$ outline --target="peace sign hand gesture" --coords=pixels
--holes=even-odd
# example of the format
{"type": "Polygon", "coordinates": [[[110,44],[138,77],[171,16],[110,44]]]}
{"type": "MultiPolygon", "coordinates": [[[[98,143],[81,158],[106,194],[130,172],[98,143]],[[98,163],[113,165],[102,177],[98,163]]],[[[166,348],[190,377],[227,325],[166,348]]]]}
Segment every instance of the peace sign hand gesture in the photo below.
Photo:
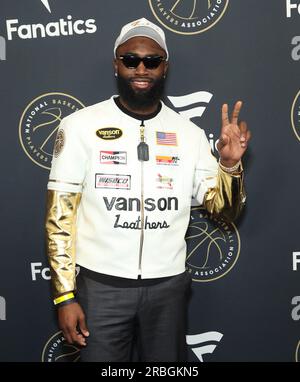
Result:
{"type": "Polygon", "coordinates": [[[240,122],[238,126],[238,118],[243,102],[239,101],[235,104],[230,122],[228,115],[228,105],[223,103],[222,110],[222,126],[221,133],[217,147],[220,157],[220,161],[222,165],[229,168],[232,167],[239,162],[245,152],[247,148],[248,142],[250,140],[251,134],[247,127],[246,122],[240,122]]]}

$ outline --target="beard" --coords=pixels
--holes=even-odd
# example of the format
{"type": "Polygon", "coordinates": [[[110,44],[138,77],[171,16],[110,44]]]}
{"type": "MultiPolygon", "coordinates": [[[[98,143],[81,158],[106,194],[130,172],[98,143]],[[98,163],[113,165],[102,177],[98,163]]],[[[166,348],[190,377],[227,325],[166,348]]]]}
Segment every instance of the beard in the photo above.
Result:
{"type": "Polygon", "coordinates": [[[164,80],[163,76],[155,80],[151,79],[151,80],[148,79],[152,85],[149,90],[134,90],[131,86],[131,81],[134,77],[128,79],[123,77],[119,75],[117,78],[117,85],[119,94],[124,101],[130,108],[135,110],[148,108],[154,106],[158,104],[164,92],[165,78],[164,80]]]}

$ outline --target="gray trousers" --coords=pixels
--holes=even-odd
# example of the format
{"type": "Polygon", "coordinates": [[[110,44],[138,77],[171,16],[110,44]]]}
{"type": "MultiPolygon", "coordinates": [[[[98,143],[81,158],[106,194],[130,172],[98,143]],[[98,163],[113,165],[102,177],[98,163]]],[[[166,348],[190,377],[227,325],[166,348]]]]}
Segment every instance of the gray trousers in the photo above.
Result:
{"type": "Polygon", "coordinates": [[[132,361],[155,362],[171,362],[186,361],[187,357],[186,339],[187,303],[191,282],[190,274],[184,272],[158,284],[149,286],[122,288],[104,284],[82,275],[77,277],[78,299],[86,315],[87,325],[90,335],[87,340],[87,346],[81,350],[81,362],[127,362],[132,361]]]}

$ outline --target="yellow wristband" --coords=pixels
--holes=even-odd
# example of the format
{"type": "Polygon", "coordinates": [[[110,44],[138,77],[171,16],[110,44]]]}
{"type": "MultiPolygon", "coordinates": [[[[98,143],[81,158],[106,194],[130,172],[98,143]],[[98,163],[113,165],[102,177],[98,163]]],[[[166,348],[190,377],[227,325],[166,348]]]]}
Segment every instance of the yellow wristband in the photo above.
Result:
{"type": "Polygon", "coordinates": [[[54,304],[56,305],[62,302],[70,299],[75,298],[74,294],[75,293],[71,292],[67,294],[66,294],[55,299],[54,300],[54,304]]]}

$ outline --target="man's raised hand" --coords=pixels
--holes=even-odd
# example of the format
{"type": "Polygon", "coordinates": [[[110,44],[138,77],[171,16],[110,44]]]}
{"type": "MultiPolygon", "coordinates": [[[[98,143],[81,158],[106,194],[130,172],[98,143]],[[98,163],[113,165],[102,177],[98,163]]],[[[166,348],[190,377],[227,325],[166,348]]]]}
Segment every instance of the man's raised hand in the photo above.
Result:
{"type": "Polygon", "coordinates": [[[239,115],[242,105],[242,101],[238,101],[235,105],[232,113],[231,120],[229,120],[228,111],[228,105],[223,103],[222,110],[222,123],[221,134],[217,146],[220,157],[221,164],[226,167],[232,167],[239,162],[242,157],[247,149],[248,141],[250,140],[251,134],[247,127],[247,123],[243,121],[238,124],[238,119],[239,115]]]}

